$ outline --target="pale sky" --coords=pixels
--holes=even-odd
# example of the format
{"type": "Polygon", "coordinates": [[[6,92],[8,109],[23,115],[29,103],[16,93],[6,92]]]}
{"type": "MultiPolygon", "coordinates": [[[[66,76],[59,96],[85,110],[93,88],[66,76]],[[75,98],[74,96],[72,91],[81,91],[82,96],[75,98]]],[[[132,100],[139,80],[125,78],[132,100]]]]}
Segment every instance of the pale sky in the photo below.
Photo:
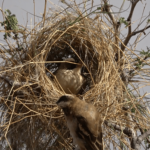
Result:
{"type": "MultiPolygon", "coordinates": [[[[33,14],[34,14],[34,4],[33,2],[35,1],[35,14],[38,16],[42,16],[42,12],[43,14],[45,0],[4,0],[0,0],[0,6],[2,9],[2,2],[4,1],[3,6],[3,10],[9,9],[13,14],[17,14],[16,15],[20,25],[21,23],[24,27],[26,24],[28,19],[28,28],[29,26],[29,25],[33,24],[33,15],[32,15],[26,12],[29,12],[33,14]],[[31,19],[32,17],[32,21],[31,23],[31,19]]],[[[144,15],[142,16],[147,16],[150,12],[150,0],[143,0],[138,3],[134,12],[133,19],[131,20],[135,22],[135,26],[137,21],[139,21],[144,8],[145,6],[144,15]],[[146,6],[144,5],[147,4],[146,6]]],[[[128,0],[124,0],[125,2],[125,3],[124,7],[120,16],[121,17],[127,18],[130,8],[129,9],[130,4],[128,0]],[[127,10],[127,11],[124,10],[128,9],[127,10]]],[[[147,46],[150,47],[150,43],[149,41],[150,35],[149,35],[141,42],[140,42],[137,48],[140,49],[146,49],[147,46]]],[[[110,4],[111,4],[115,7],[111,8],[116,12],[118,12],[118,7],[119,9],[121,5],[123,0],[110,0],[110,4]]],[[[52,0],[50,1],[56,4],[56,5],[63,6],[63,4],[59,1],[61,0],[52,0]]],[[[47,0],[47,11],[49,7],[53,7],[49,0],[47,0]]],[[[96,5],[100,4],[100,0],[94,0],[94,4],[96,5]]],[[[3,33],[0,33],[0,40],[4,39],[3,38],[3,33]]],[[[37,17],[36,18],[36,22],[42,21],[41,20],[41,19],[37,17]]],[[[4,20],[3,19],[3,18],[0,12],[0,21],[4,20]]],[[[80,0],[76,0],[76,2],[83,2],[80,0]]],[[[150,30],[147,30],[146,33],[150,32],[150,30]]],[[[125,30],[124,32],[126,32],[125,30]]]]}

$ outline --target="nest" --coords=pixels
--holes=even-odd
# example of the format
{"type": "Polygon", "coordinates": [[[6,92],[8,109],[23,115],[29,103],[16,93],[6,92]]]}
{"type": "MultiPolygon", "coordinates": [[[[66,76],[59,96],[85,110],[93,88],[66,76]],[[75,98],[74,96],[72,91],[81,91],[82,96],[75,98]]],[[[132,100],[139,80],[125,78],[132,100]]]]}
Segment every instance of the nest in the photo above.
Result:
{"type": "Polygon", "coordinates": [[[56,103],[59,97],[65,94],[58,83],[53,74],[58,69],[58,65],[64,58],[73,57],[77,63],[81,61],[84,67],[83,72],[87,74],[86,84],[82,89],[81,93],[77,96],[81,99],[93,104],[98,110],[101,117],[103,133],[104,147],[110,142],[113,143],[114,137],[118,137],[117,133],[104,123],[108,120],[123,127],[135,127],[136,125],[130,121],[131,108],[134,108],[137,116],[135,117],[140,118],[139,123],[144,129],[148,129],[149,126],[147,121],[138,110],[135,103],[138,100],[132,96],[128,90],[121,76],[123,71],[129,63],[126,54],[116,62],[116,54],[123,54],[118,44],[122,41],[117,36],[110,24],[106,23],[101,17],[92,19],[88,17],[84,17],[80,14],[80,19],[78,16],[79,12],[71,12],[67,9],[67,13],[63,12],[59,13],[54,12],[43,22],[31,32],[25,28],[24,31],[17,31],[21,36],[18,42],[21,47],[20,49],[8,42],[9,50],[3,47],[2,50],[1,57],[3,61],[1,65],[1,85],[0,89],[1,95],[1,107],[3,111],[1,115],[3,117],[1,134],[6,135],[1,138],[6,139],[12,144],[10,146],[14,149],[16,146],[21,148],[26,147],[30,149],[71,149],[73,146],[63,113],[57,106],[56,103]]]}

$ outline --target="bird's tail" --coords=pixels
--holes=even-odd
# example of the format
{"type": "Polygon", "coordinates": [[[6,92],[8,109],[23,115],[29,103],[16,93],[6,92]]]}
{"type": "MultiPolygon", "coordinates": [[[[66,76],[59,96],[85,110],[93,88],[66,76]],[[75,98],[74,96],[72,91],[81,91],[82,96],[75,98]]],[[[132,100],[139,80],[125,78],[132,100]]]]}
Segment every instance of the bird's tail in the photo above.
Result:
{"type": "Polygon", "coordinates": [[[103,146],[102,137],[102,131],[98,137],[95,142],[93,142],[90,140],[86,138],[86,145],[85,143],[86,150],[103,150],[103,146]]]}

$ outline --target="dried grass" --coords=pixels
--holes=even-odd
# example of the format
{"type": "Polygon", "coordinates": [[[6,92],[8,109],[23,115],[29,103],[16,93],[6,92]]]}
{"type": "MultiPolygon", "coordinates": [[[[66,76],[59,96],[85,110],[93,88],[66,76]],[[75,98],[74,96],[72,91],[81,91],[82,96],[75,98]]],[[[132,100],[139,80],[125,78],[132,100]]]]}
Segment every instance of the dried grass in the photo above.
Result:
{"type": "MultiPolygon", "coordinates": [[[[141,96],[135,97],[129,91],[121,78],[121,73],[126,69],[130,70],[132,66],[132,58],[129,57],[128,53],[124,53],[123,57],[117,62],[115,60],[115,55],[117,52],[121,54],[122,53],[118,43],[122,41],[115,33],[112,26],[107,19],[105,14],[99,14],[99,17],[93,19],[86,16],[80,10],[78,5],[72,5],[63,11],[54,11],[50,10],[50,15],[45,17],[44,27],[41,21],[31,32],[26,28],[17,32],[22,36],[18,41],[22,47],[21,49],[17,49],[15,44],[10,44],[10,41],[7,41],[7,50],[5,46],[1,48],[1,53],[0,55],[3,60],[1,63],[1,84],[0,88],[1,98],[1,140],[13,143],[10,147],[22,147],[26,146],[33,149],[63,149],[61,148],[71,149],[70,137],[62,111],[58,109],[56,102],[59,97],[64,94],[57,80],[52,79],[53,73],[57,68],[57,62],[61,62],[63,58],[70,56],[74,58],[78,63],[79,59],[84,65],[84,72],[88,73],[86,85],[78,96],[86,101],[95,105],[100,113],[102,121],[104,145],[106,147],[111,143],[117,147],[116,139],[120,140],[126,145],[126,140],[118,133],[104,124],[104,120],[108,120],[123,127],[128,127],[136,129],[139,126],[145,129],[150,129],[149,116],[147,110],[146,103],[141,96]],[[129,107],[130,109],[125,110],[121,109],[124,107],[129,107]],[[132,122],[132,120],[138,120],[138,123],[132,122]],[[142,114],[137,106],[141,107],[142,114]],[[134,109],[135,113],[132,113],[131,108],[134,109]]],[[[127,51],[131,51],[134,56],[135,54],[132,50],[128,48],[127,51]]]]}

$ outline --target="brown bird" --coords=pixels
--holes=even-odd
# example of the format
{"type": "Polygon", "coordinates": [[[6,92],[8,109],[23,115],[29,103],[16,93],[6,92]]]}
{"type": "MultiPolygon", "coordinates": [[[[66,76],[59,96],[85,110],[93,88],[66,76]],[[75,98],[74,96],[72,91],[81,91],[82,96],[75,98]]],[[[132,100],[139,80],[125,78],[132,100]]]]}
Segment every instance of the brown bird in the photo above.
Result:
{"type": "Polygon", "coordinates": [[[100,118],[98,113],[96,109],[93,105],[81,100],[75,96],[73,95],[68,94],[59,98],[58,102],[57,100],[57,105],[61,108],[62,108],[65,115],[65,117],[67,121],[67,125],[70,131],[70,133],[73,139],[73,143],[75,144],[76,150],[102,150],[102,143],[101,145],[102,140],[100,128],[100,118]]]}
{"type": "MultiPolygon", "coordinates": [[[[66,61],[65,63],[61,63],[59,67],[58,66],[58,70],[53,74],[55,74],[57,79],[59,83],[63,89],[67,94],[76,94],[80,91],[82,87],[85,82],[85,78],[81,75],[81,72],[82,64],[77,65],[77,64],[66,63],[66,61]]],[[[67,61],[74,62],[76,61],[72,58],[68,58],[64,60],[67,61]]]]}

